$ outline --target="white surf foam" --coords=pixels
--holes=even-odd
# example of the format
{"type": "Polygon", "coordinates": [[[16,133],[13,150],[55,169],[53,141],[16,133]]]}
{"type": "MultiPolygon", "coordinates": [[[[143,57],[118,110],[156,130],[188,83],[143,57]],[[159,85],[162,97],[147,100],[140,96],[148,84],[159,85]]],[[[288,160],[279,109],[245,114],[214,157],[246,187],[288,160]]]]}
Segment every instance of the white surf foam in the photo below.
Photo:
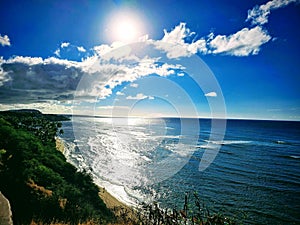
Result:
{"type": "Polygon", "coordinates": [[[229,140],[215,141],[205,140],[205,142],[218,145],[225,145],[240,144],[248,144],[252,142],[253,141],[239,140],[229,140]]]}

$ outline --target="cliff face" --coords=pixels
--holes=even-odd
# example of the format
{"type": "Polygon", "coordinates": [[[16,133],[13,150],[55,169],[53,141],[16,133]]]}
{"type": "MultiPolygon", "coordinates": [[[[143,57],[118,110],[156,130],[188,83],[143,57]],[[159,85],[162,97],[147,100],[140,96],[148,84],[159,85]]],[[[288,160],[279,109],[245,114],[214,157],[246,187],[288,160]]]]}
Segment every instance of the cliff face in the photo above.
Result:
{"type": "Polygon", "coordinates": [[[12,218],[12,214],[9,201],[6,199],[4,195],[0,192],[0,224],[3,225],[13,225],[12,218]]]}

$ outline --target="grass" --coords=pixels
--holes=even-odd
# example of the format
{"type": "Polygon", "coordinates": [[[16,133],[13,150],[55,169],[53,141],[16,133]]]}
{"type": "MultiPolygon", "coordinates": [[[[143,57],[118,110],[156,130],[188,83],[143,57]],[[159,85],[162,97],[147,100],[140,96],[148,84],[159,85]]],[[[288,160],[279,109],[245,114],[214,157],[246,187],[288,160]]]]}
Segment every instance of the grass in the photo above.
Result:
{"type": "Polygon", "coordinates": [[[139,215],[139,224],[144,225],[180,225],[184,224],[195,225],[233,225],[237,224],[235,221],[219,213],[211,213],[209,209],[205,207],[198,194],[195,192],[193,193],[187,193],[184,197],[184,203],[182,209],[163,209],[156,203],[144,205],[143,210],[139,215]]]}

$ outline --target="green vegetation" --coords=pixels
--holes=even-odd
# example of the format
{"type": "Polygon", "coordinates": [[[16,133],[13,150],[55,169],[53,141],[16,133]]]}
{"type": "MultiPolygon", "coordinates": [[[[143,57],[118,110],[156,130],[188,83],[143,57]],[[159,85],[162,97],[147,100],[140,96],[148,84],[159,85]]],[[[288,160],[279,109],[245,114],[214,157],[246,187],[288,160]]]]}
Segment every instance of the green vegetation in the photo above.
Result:
{"type": "Polygon", "coordinates": [[[200,199],[199,195],[195,192],[193,193],[186,193],[184,203],[181,209],[174,208],[172,209],[164,209],[159,207],[158,203],[146,204],[142,206],[141,210],[135,211],[131,209],[119,207],[115,207],[113,210],[117,216],[119,224],[142,225],[232,225],[241,224],[230,218],[225,216],[220,213],[212,213],[204,204],[200,199]]]}
{"type": "Polygon", "coordinates": [[[91,177],[86,173],[78,172],[75,167],[66,162],[64,155],[55,148],[55,136],[61,127],[60,120],[65,120],[65,117],[50,115],[43,115],[39,111],[31,110],[23,110],[21,111],[8,111],[0,113],[0,190],[9,200],[12,208],[14,224],[29,224],[33,220],[45,224],[53,222],[64,222],[70,224],[77,224],[80,222],[93,221],[99,224],[104,224],[114,220],[114,215],[105,205],[98,195],[99,189],[93,182],[91,177]]]}
{"type": "Polygon", "coordinates": [[[184,204],[182,210],[174,209],[160,209],[157,203],[145,205],[143,212],[138,214],[139,220],[143,222],[137,224],[148,225],[160,224],[169,225],[187,225],[185,224],[194,225],[233,225],[237,224],[235,221],[219,213],[211,213],[207,207],[205,207],[203,201],[202,203],[199,196],[196,192],[192,194],[186,194],[184,204]]]}

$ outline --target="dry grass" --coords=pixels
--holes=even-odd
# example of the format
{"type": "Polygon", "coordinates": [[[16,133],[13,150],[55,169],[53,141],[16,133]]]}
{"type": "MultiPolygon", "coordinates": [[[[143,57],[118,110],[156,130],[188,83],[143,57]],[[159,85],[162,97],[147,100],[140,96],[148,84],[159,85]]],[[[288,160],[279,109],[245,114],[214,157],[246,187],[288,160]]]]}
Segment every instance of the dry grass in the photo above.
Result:
{"type": "Polygon", "coordinates": [[[64,153],[65,147],[64,143],[59,137],[55,137],[56,149],[62,153],[64,153]]]}
{"type": "Polygon", "coordinates": [[[39,193],[41,193],[41,194],[45,196],[43,197],[51,197],[52,195],[52,191],[47,189],[42,186],[37,185],[32,179],[28,179],[30,180],[27,183],[27,185],[39,193]]]}
{"type": "Polygon", "coordinates": [[[103,188],[99,188],[100,190],[99,195],[108,208],[112,210],[117,219],[117,222],[113,224],[108,224],[111,225],[132,225],[137,223],[137,214],[134,208],[128,206],[121,202],[113,196],[103,188]]]}
{"type": "MultiPolygon", "coordinates": [[[[118,222],[114,223],[110,223],[107,225],[134,225],[134,223],[128,222],[118,222]]],[[[102,225],[93,221],[88,221],[86,222],[77,224],[80,225],[102,225]]],[[[64,223],[56,222],[52,222],[49,224],[46,225],[72,225],[69,223],[64,223]]],[[[30,225],[45,225],[45,224],[41,222],[31,221],[30,225]]]]}
{"type": "MultiPolygon", "coordinates": [[[[80,223],[77,225],[101,225],[98,223],[96,223],[92,221],[89,221],[84,223],[80,223]]],[[[56,222],[52,222],[49,224],[47,225],[72,225],[69,223],[62,223],[56,222]]],[[[45,225],[45,224],[41,222],[31,221],[30,225],[45,225]]]]}

